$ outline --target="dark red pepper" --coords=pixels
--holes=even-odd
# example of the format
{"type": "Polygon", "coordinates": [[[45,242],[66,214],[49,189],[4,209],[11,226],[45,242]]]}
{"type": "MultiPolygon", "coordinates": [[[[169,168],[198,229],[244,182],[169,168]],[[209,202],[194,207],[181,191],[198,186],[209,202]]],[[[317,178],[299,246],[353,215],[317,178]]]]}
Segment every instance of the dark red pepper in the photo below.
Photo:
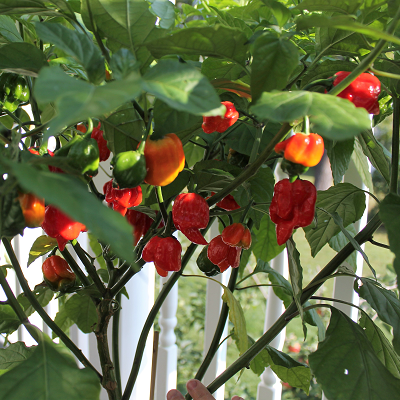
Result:
{"type": "Polygon", "coordinates": [[[207,256],[210,261],[214,264],[218,266],[221,272],[223,272],[231,266],[233,268],[239,267],[240,261],[240,257],[242,249],[241,247],[233,247],[223,242],[221,235],[220,234],[213,239],[209,243],[207,251],[207,256]]]}
{"type": "Polygon", "coordinates": [[[153,262],[157,271],[160,276],[166,277],[169,271],[179,271],[181,268],[181,255],[182,249],[181,245],[177,239],[171,236],[164,238],[155,235],[146,245],[143,250],[142,255],[143,260],[147,262],[153,262]]]}
{"type": "Polygon", "coordinates": [[[287,179],[283,179],[275,185],[273,198],[269,210],[271,220],[276,224],[277,241],[279,246],[283,244],[291,237],[294,229],[307,226],[311,224],[313,220],[315,212],[315,206],[317,194],[315,186],[309,181],[297,179],[292,183],[287,179]]]}
{"type": "MultiPolygon", "coordinates": [[[[223,209],[227,211],[232,211],[241,208],[237,202],[235,200],[233,196],[229,194],[220,201],[221,202],[216,203],[216,206],[223,209]]],[[[212,192],[211,195],[214,196],[216,192],[212,192]]]]}
{"type": "Polygon", "coordinates": [[[239,114],[235,108],[234,103],[227,101],[221,102],[226,108],[226,111],[223,117],[217,116],[203,117],[203,121],[202,128],[204,132],[208,134],[212,133],[216,131],[220,133],[224,132],[238,120],[239,114]]]}
{"type": "Polygon", "coordinates": [[[184,193],[177,196],[172,207],[172,216],[175,227],[183,233],[191,242],[202,245],[207,245],[208,243],[201,234],[199,230],[200,229],[206,228],[209,222],[209,208],[205,199],[199,195],[194,193],[184,193]]]}
{"type": "Polygon", "coordinates": [[[107,141],[104,139],[103,132],[101,129],[101,123],[99,122],[98,126],[93,128],[91,135],[91,138],[95,139],[97,142],[99,149],[99,157],[100,161],[106,161],[109,157],[111,152],[110,151],[107,146],[107,141]]]}
{"type": "Polygon", "coordinates": [[[146,234],[153,222],[153,220],[147,215],[138,211],[133,210],[129,208],[126,213],[125,217],[130,225],[134,226],[134,246],[136,246],[142,236],[146,234]]]}
{"type": "Polygon", "coordinates": [[[241,223],[235,223],[226,227],[222,232],[221,237],[224,243],[230,246],[239,247],[246,249],[250,248],[252,240],[251,234],[250,230],[241,223]]]}
{"type": "Polygon", "coordinates": [[[128,208],[136,206],[140,204],[142,200],[142,190],[140,186],[132,188],[121,189],[113,187],[113,181],[109,180],[103,187],[103,191],[105,195],[105,199],[109,206],[119,213],[124,216],[126,213],[128,208]]]}

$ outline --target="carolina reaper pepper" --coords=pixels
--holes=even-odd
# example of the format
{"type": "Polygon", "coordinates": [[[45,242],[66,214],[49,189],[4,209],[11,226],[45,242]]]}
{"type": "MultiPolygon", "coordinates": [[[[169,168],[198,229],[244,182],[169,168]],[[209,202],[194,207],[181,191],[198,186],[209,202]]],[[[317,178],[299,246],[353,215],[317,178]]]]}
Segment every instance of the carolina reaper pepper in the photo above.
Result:
{"type": "Polygon", "coordinates": [[[44,220],[45,216],[45,204],[44,199],[39,198],[31,193],[20,193],[18,197],[22,211],[25,221],[27,227],[32,228],[40,227],[44,220]]]}
{"type": "Polygon", "coordinates": [[[306,167],[313,167],[319,163],[324,153],[324,143],[323,139],[320,135],[313,133],[308,134],[302,133],[297,133],[289,138],[279,143],[275,147],[275,152],[283,155],[285,159],[294,163],[302,165],[306,167]]]}
{"type": "MultiPolygon", "coordinates": [[[[232,211],[240,208],[240,206],[235,200],[233,196],[229,194],[220,201],[221,202],[216,203],[216,206],[223,209],[227,211],[232,211]]],[[[211,193],[212,196],[215,195],[215,191],[211,193]]]]}
{"type": "Polygon", "coordinates": [[[205,199],[199,195],[194,193],[182,193],[176,197],[172,210],[172,216],[175,227],[183,233],[188,239],[194,243],[202,245],[207,245],[208,243],[201,234],[199,230],[207,227],[209,220],[209,208],[205,199]]]}
{"type": "Polygon", "coordinates": [[[68,264],[63,258],[56,255],[53,255],[46,259],[42,265],[42,269],[45,281],[52,290],[57,291],[65,289],[70,286],[74,284],[76,277],[74,273],[71,269],[68,264]]]}
{"type": "Polygon", "coordinates": [[[145,182],[151,185],[158,186],[165,186],[172,182],[184,168],[185,162],[185,158],[182,143],[178,136],[173,133],[169,133],[160,139],[152,139],[150,136],[146,141],[144,152],[146,163],[147,173],[145,178],[145,182]]]}
{"type": "Polygon", "coordinates": [[[221,235],[222,241],[230,246],[236,247],[240,247],[245,249],[249,249],[252,241],[251,234],[250,230],[241,223],[235,223],[228,226],[223,230],[221,235]]]}
{"type": "Polygon", "coordinates": [[[64,250],[66,243],[70,240],[76,239],[79,236],[80,232],[86,231],[86,227],[82,224],[73,220],[59,210],[55,207],[51,205],[46,207],[44,220],[42,224],[42,227],[46,234],[51,237],[56,238],[60,251],[64,250]]]}
{"type": "MultiPolygon", "coordinates": [[[[367,73],[362,73],[346,88],[336,96],[349,100],[357,107],[363,107],[371,114],[379,115],[379,107],[378,98],[381,86],[379,79],[374,75],[367,73]]],[[[340,71],[334,75],[335,79],[333,82],[333,86],[337,85],[351,73],[344,71],[340,71]]]]}
{"type": "Polygon", "coordinates": [[[169,271],[179,271],[181,268],[181,253],[182,249],[181,245],[177,239],[171,236],[163,238],[164,237],[154,236],[146,245],[143,250],[142,255],[143,260],[147,262],[153,262],[157,271],[160,276],[166,277],[169,271]]]}
{"type": "Polygon", "coordinates": [[[230,246],[223,241],[220,234],[213,239],[209,243],[207,251],[207,256],[210,261],[214,264],[218,266],[221,272],[223,272],[231,266],[233,268],[239,267],[240,261],[240,257],[242,249],[241,247],[230,246]]]}
{"type": "Polygon", "coordinates": [[[3,73],[0,78],[0,107],[5,108],[7,111],[12,112],[16,111],[19,105],[24,102],[28,101],[30,96],[30,92],[29,87],[24,77],[11,73],[3,73]]]}
{"type": "Polygon", "coordinates": [[[113,180],[109,180],[103,187],[103,191],[105,195],[105,199],[109,206],[122,215],[125,216],[128,208],[136,206],[140,204],[142,200],[142,190],[140,186],[129,188],[121,189],[113,187],[113,180]]]}
{"type": "Polygon", "coordinates": [[[226,111],[223,117],[217,116],[203,117],[203,121],[202,126],[203,131],[208,134],[212,133],[216,131],[220,133],[224,132],[238,120],[239,114],[235,108],[234,103],[227,101],[221,102],[226,108],[226,111]]]}
{"type": "Polygon", "coordinates": [[[284,244],[291,236],[294,229],[307,226],[311,224],[313,220],[315,212],[315,206],[317,194],[315,186],[309,181],[298,179],[292,183],[287,179],[283,179],[275,185],[273,198],[269,210],[271,220],[276,224],[276,232],[278,245],[284,244]]]}
{"type": "Polygon", "coordinates": [[[153,222],[153,220],[147,215],[138,211],[133,210],[129,209],[126,213],[125,217],[129,224],[133,226],[134,230],[134,246],[136,246],[142,236],[146,234],[153,222]]]}

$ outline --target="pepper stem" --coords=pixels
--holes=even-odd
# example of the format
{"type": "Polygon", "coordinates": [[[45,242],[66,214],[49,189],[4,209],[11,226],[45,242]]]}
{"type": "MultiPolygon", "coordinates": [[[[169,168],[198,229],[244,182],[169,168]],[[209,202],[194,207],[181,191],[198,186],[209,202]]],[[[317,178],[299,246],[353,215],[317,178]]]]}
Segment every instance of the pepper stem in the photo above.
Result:
{"type": "Polygon", "coordinates": [[[162,189],[161,186],[156,186],[156,195],[160,210],[164,224],[167,226],[168,219],[168,215],[165,207],[162,193],[162,189]]]}
{"type": "Polygon", "coordinates": [[[309,135],[310,133],[310,123],[308,115],[305,115],[304,118],[304,128],[305,134],[309,135]]]}

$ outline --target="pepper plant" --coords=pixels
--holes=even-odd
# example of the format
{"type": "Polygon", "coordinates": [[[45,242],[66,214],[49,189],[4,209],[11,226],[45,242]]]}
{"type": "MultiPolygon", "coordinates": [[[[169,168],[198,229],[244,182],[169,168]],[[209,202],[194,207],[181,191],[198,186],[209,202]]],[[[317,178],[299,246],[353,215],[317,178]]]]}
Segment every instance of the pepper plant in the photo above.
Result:
{"type": "MultiPolygon", "coordinates": [[[[376,280],[358,276],[343,264],[353,252],[362,252],[361,244],[373,240],[374,233],[384,222],[394,256],[394,271],[400,273],[399,197],[398,188],[400,88],[400,1],[260,0],[214,0],[175,5],[165,0],[0,0],[0,237],[10,262],[0,267],[0,282],[7,299],[0,303],[0,332],[5,338],[23,324],[38,344],[29,349],[21,343],[10,343],[0,351],[0,399],[28,399],[35,392],[40,399],[98,399],[101,384],[113,400],[129,400],[137,378],[147,336],[169,291],[177,283],[198,246],[203,246],[198,261],[200,277],[211,276],[232,268],[217,329],[208,353],[194,377],[201,379],[218,347],[229,311],[240,357],[209,385],[210,393],[248,366],[258,375],[269,365],[280,379],[307,392],[313,375],[330,399],[398,399],[400,391],[400,305],[397,288],[386,288],[376,280]],[[118,335],[118,318],[122,289],[143,268],[154,268],[147,261],[153,261],[160,276],[174,271],[158,295],[141,333],[128,383],[121,387],[118,358],[111,355],[107,339],[108,324],[114,323],[113,335],[118,335]],[[253,272],[270,281],[287,310],[261,338],[248,338],[244,315],[234,293],[238,276],[246,280],[245,264],[254,258],[253,272]],[[319,345],[306,366],[268,345],[293,318],[301,318],[306,336],[308,324],[319,327],[319,345]],[[332,306],[332,299],[313,296],[323,284],[334,276],[354,277],[354,290],[370,305],[374,315],[361,310],[360,321],[354,321],[332,306]],[[41,225],[46,233],[34,245],[35,253],[49,257],[43,265],[44,283],[33,289],[26,282],[10,239],[41,225]],[[291,235],[294,229],[303,228],[313,256],[330,245],[337,253],[307,286],[303,286],[301,258],[291,235]],[[351,225],[363,216],[366,196],[374,197],[368,160],[386,182],[390,192],[379,204],[379,210],[355,236],[351,225]],[[331,164],[334,186],[318,193],[303,173],[322,156],[322,139],[331,164]],[[96,333],[101,370],[97,370],[67,335],[74,322],[84,332],[96,333]],[[371,128],[393,114],[392,153],[382,146],[371,128]],[[271,269],[267,263],[284,250],[289,256],[289,282],[271,269]],[[76,241],[82,231],[88,231],[103,250],[93,258],[76,241]],[[368,190],[341,181],[353,158],[368,190]],[[28,321],[34,309],[60,340],[59,346],[28,321]],[[102,189],[93,180],[107,157],[109,148],[112,168],[105,168],[110,179],[102,189]],[[16,298],[7,281],[7,269],[14,270],[24,293],[16,298]],[[54,297],[61,299],[59,312],[53,321],[42,308],[54,297]],[[207,242],[205,232],[215,220],[220,220],[221,234],[207,242]],[[316,310],[321,307],[331,308],[331,321],[325,327],[316,310]],[[194,242],[185,249],[172,234],[178,229],[194,242]],[[275,183],[274,174],[281,161],[290,179],[275,183]],[[375,322],[377,318],[393,329],[384,334],[375,322]],[[308,148],[309,138],[318,134],[318,146],[308,148]],[[81,370],[76,367],[72,354],[85,366],[81,370]],[[82,304],[91,310],[89,325],[82,304]],[[24,356],[15,361],[16,348],[24,356]],[[73,254],[82,261],[83,269],[76,263],[73,254]]],[[[118,354],[118,341],[112,337],[114,354],[118,354]]]]}

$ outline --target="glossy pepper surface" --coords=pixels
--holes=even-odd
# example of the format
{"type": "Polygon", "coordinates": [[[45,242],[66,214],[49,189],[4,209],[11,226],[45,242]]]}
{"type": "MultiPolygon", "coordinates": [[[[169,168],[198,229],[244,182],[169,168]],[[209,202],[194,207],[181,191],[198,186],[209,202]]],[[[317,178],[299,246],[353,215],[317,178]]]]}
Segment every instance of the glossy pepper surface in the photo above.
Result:
{"type": "Polygon", "coordinates": [[[30,96],[30,92],[29,87],[24,77],[11,73],[3,73],[0,78],[0,106],[10,112],[16,111],[19,105],[24,102],[28,101],[30,96]]]}
{"type": "Polygon", "coordinates": [[[76,140],[69,149],[67,157],[72,167],[80,171],[80,173],[91,177],[96,175],[98,171],[99,163],[99,148],[96,140],[85,136],[84,137],[76,136],[81,139],[76,140]]]}
{"type": "Polygon", "coordinates": [[[230,246],[239,247],[246,249],[250,248],[252,240],[250,230],[241,223],[235,223],[226,227],[222,232],[221,237],[224,243],[230,246]]]}
{"type": "Polygon", "coordinates": [[[214,264],[218,266],[221,272],[223,272],[231,266],[233,268],[239,267],[240,261],[240,257],[242,249],[241,247],[233,247],[223,242],[221,235],[220,234],[213,239],[209,243],[207,251],[207,256],[210,261],[214,264]]]}
{"type": "Polygon", "coordinates": [[[205,199],[199,195],[194,193],[182,193],[176,197],[172,210],[172,216],[175,227],[183,233],[188,239],[194,243],[202,245],[207,245],[208,243],[201,234],[199,230],[207,227],[209,220],[209,208],[205,199]]]}
{"type": "MultiPolygon", "coordinates": [[[[221,202],[216,203],[216,206],[223,209],[227,211],[232,211],[241,208],[240,206],[235,200],[233,196],[229,194],[220,201],[221,202]]],[[[215,195],[215,192],[211,192],[212,196],[215,195]]]]}
{"type": "Polygon", "coordinates": [[[139,185],[143,182],[147,175],[146,162],[145,156],[138,151],[125,151],[127,152],[122,152],[113,157],[111,164],[114,166],[113,173],[114,178],[118,184],[121,189],[126,188],[130,188],[135,187],[139,185]]]}
{"type": "Polygon", "coordinates": [[[200,253],[196,261],[196,263],[199,269],[207,276],[214,276],[220,273],[221,272],[218,266],[212,263],[207,256],[208,246],[205,246],[200,253]]]}
{"type": "Polygon", "coordinates": [[[147,262],[153,262],[157,271],[160,276],[166,277],[169,271],[179,271],[181,268],[181,256],[182,248],[179,242],[176,238],[170,236],[165,238],[155,236],[147,243],[143,250],[142,255],[143,260],[147,262]]]}
{"type": "Polygon", "coordinates": [[[22,211],[25,221],[26,227],[33,228],[40,227],[44,220],[45,216],[45,204],[44,199],[39,198],[31,193],[20,193],[18,198],[22,211]]]}
{"type": "Polygon", "coordinates": [[[292,183],[287,179],[283,179],[275,185],[273,198],[269,210],[271,220],[276,224],[276,232],[278,245],[284,244],[291,236],[294,229],[307,226],[311,224],[313,220],[315,212],[315,206],[317,194],[315,186],[309,181],[298,179],[292,183]]]}
{"type": "Polygon", "coordinates": [[[313,167],[319,163],[324,153],[324,143],[323,138],[319,135],[311,132],[309,135],[302,133],[297,133],[289,138],[279,143],[275,147],[275,152],[283,155],[285,159],[294,163],[302,165],[306,167],[313,167]]]}
{"type": "Polygon", "coordinates": [[[47,235],[56,239],[58,243],[58,246],[61,251],[64,250],[66,243],[70,240],[76,239],[79,236],[80,232],[86,231],[86,227],[82,224],[73,220],[59,210],[55,207],[51,205],[46,207],[45,214],[45,218],[42,224],[43,229],[47,235]]]}
{"type": "Polygon", "coordinates": [[[227,101],[221,102],[226,108],[226,111],[223,117],[217,116],[203,117],[203,121],[202,126],[203,131],[208,134],[215,132],[223,133],[238,120],[239,114],[235,108],[234,103],[227,101]]]}
{"type": "MultiPolygon", "coordinates": [[[[381,88],[380,80],[375,76],[368,73],[362,73],[346,88],[341,92],[337,96],[351,101],[355,106],[364,108],[371,114],[379,115],[379,106],[378,99],[381,88]]],[[[351,73],[344,71],[340,71],[335,74],[335,79],[333,82],[333,86],[337,85],[351,73]]]]}
{"type": "Polygon", "coordinates": [[[145,182],[151,185],[158,186],[165,186],[172,182],[184,168],[185,162],[185,158],[182,143],[178,136],[173,133],[169,133],[162,138],[154,140],[150,137],[146,140],[144,152],[146,163],[147,172],[145,182]]]}
{"type": "Polygon", "coordinates": [[[109,206],[122,215],[125,216],[128,208],[138,206],[142,201],[142,190],[140,186],[132,188],[121,189],[113,187],[113,181],[109,180],[103,187],[103,191],[105,195],[105,199],[109,206]]]}
{"type": "Polygon", "coordinates": [[[134,246],[136,246],[142,236],[146,234],[153,222],[153,220],[149,216],[145,214],[135,210],[129,209],[126,213],[125,217],[129,224],[133,226],[134,230],[134,246]]]}
{"type": "Polygon", "coordinates": [[[54,255],[47,258],[42,265],[42,269],[45,281],[52,290],[57,291],[61,290],[73,285],[76,279],[75,275],[65,260],[57,255],[54,255]]]}

